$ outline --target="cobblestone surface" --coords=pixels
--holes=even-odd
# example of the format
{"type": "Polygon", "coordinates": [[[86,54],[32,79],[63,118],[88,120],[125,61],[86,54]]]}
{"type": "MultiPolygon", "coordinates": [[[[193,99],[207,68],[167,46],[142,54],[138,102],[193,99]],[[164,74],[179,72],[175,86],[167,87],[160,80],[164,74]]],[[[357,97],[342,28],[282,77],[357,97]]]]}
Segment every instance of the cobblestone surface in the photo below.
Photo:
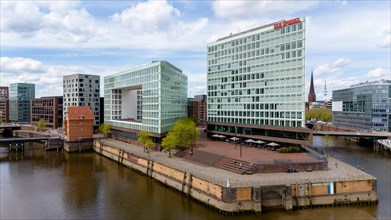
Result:
{"type": "MultiPolygon", "coordinates": [[[[265,173],[249,175],[242,175],[223,170],[218,168],[192,163],[182,158],[174,156],[170,158],[167,152],[151,151],[149,154],[143,150],[143,147],[136,144],[131,144],[111,139],[104,139],[103,143],[126,151],[145,158],[149,158],[154,161],[185,172],[189,172],[198,177],[222,186],[227,186],[228,183],[231,187],[246,187],[272,185],[281,185],[310,182],[314,183],[319,182],[342,181],[357,180],[374,179],[376,178],[357,168],[351,166],[332,157],[328,157],[328,162],[329,170],[325,171],[302,172],[296,173],[265,173]]],[[[243,155],[241,159],[246,161],[248,151],[243,155]]],[[[249,153],[248,159],[254,157],[249,153]]],[[[208,148],[210,146],[205,144],[204,148],[208,148]]],[[[224,152],[225,148],[220,151],[224,152]]]]}

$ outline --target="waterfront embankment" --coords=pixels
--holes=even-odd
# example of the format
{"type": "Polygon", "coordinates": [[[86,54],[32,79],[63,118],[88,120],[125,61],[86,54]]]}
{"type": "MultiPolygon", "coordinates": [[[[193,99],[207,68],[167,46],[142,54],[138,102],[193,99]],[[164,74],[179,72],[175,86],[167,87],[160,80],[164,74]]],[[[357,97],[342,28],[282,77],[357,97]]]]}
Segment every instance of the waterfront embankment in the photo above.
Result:
{"type": "Polygon", "coordinates": [[[149,153],[144,152],[142,147],[110,139],[94,141],[94,148],[96,152],[142,173],[195,199],[220,211],[229,213],[252,212],[261,212],[265,209],[272,208],[282,208],[288,210],[308,207],[359,204],[372,204],[378,202],[376,178],[359,169],[353,167],[334,158],[328,158],[328,171],[301,172],[297,173],[262,173],[250,175],[241,175],[217,168],[194,163],[182,158],[174,157],[169,158],[167,153],[153,151],[149,153]]]}

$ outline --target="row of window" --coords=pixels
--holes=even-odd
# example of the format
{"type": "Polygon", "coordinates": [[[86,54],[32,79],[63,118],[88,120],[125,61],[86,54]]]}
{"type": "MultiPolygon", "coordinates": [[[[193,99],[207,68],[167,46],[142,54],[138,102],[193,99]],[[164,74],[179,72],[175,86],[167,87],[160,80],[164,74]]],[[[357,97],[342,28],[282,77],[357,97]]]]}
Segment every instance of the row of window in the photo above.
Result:
{"type": "MultiPolygon", "coordinates": [[[[223,50],[226,48],[235,47],[239,45],[243,45],[254,42],[261,41],[272,38],[272,39],[277,37],[278,36],[285,36],[289,33],[303,30],[303,23],[300,23],[292,25],[285,27],[283,27],[279,29],[269,30],[271,31],[266,31],[249,36],[234,40],[229,41],[226,43],[208,47],[208,53],[223,50]]],[[[291,33],[287,36],[292,35],[291,33]]]]}
{"type": "MultiPolygon", "coordinates": [[[[266,58],[271,55],[278,54],[282,53],[286,51],[299,49],[303,48],[303,40],[297,40],[299,41],[290,42],[279,45],[274,45],[270,47],[265,48],[261,48],[257,47],[249,51],[243,53],[239,51],[239,53],[234,51],[231,52],[229,49],[228,52],[223,54],[215,53],[214,56],[209,56],[208,59],[208,64],[209,66],[229,62],[256,57],[266,58]]],[[[297,50],[300,51],[302,50],[297,50]]]]}
{"type": "Polygon", "coordinates": [[[208,121],[212,122],[229,123],[249,124],[258,125],[282,126],[286,126],[301,127],[303,123],[303,119],[297,120],[291,120],[271,119],[262,119],[256,118],[258,119],[242,118],[234,118],[230,117],[222,118],[212,117],[208,117],[208,121]]]}
{"type": "Polygon", "coordinates": [[[239,74],[244,73],[263,72],[271,70],[279,70],[291,68],[303,67],[304,65],[304,61],[301,57],[296,59],[292,59],[285,61],[281,61],[262,64],[261,63],[249,64],[244,63],[240,66],[240,62],[232,63],[230,68],[223,66],[217,65],[219,66],[210,67],[210,69],[208,69],[208,78],[212,76],[213,76],[214,73],[225,70],[226,71],[236,70],[237,69],[239,74]]]}

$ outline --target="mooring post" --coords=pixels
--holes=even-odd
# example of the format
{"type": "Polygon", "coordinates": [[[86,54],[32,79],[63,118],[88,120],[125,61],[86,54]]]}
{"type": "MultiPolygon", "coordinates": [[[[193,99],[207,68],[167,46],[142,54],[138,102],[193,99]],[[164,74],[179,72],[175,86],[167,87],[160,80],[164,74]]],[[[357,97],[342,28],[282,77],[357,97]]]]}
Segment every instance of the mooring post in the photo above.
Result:
{"type": "Polygon", "coordinates": [[[81,151],[81,137],[79,137],[79,154],[81,151]]]}

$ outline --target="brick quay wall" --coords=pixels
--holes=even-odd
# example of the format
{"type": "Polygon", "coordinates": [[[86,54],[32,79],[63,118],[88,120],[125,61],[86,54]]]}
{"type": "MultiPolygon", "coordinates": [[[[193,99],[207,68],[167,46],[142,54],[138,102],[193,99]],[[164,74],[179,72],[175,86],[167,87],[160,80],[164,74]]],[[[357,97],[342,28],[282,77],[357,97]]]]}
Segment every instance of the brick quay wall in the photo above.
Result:
{"type": "Polygon", "coordinates": [[[93,147],[94,151],[115,161],[142,173],[164,184],[177,190],[185,195],[225,213],[235,213],[252,212],[259,213],[270,208],[280,208],[288,210],[309,207],[338,205],[371,204],[377,203],[378,199],[376,186],[377,182],[376,178],[364,172],[334,158],[329,158],[329,170],[325,171],[290,173],[265,173],[249,175],[242,175],[216,168],[190,162],[178,157],[169,158],[167,153],[153,151],[149,153],[144,152],[141,147],[110,139],[96,140],[93,147]]]}

